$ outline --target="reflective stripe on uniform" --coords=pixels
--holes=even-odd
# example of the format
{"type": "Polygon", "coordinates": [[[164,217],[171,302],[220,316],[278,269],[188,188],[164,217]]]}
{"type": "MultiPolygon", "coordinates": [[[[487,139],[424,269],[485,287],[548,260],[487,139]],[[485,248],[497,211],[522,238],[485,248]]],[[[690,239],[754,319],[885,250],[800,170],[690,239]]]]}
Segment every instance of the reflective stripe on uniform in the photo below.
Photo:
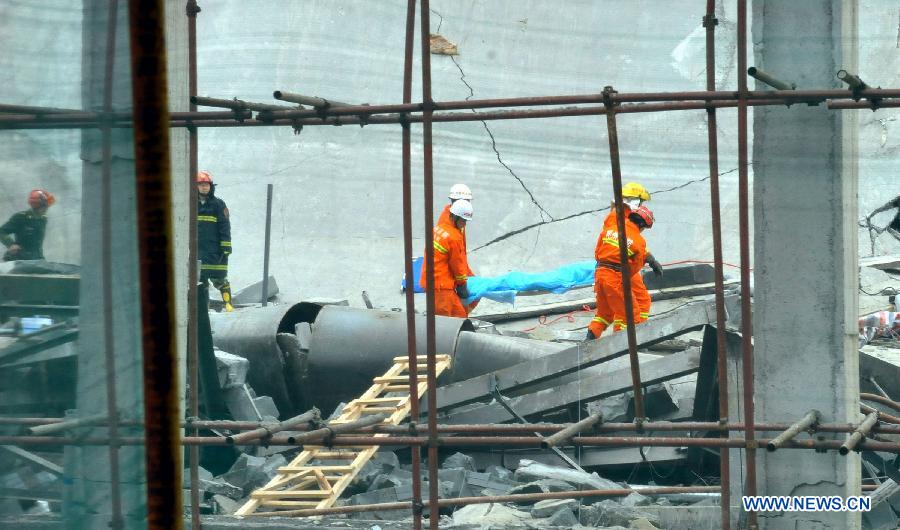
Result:
{"type": "Polygon", "coordinates": [[[197,219],[199,220],[197,221],[210,222],[216,222],[218,221],[217,216],[203,215],[198,215],[197,219]]]}
{"type": "Polygon", "coordinates": [[[233,244],[229,241],[221,241],[220,244],[221,246],[226,247],[231,247],[232,245],[233,244]]]}
{"type": "MultiPolygon", "coordinates": [[[[615,248],[619,248],[619,246],[618,239],[608,238],[605,237],[601,239],[604,243],[609,244],[615,247],[615,248]]],[[[630,257],[634,255],[634,251],[632,251],[629,247],[627,250],[627,255],[630,257]]]]}
{"type": "Polygon", "coordinates": [[[592,322],[597,322],[608,326],[609,324],[610,323],[601,317],[597,316],[595,316],[592,320],[592,322]]]}
{"type": "Polygon", "coordinates": [[[648,319],[650,315],[649,312],[641,312],[639,315],[641,318],[648,319]]]}
{"type": "Polygon", "coordinates": [[[226,265],[201,264],[201,270],[216,270],[227,271],[228,266],[226,265]]]}
{"type": "Polygon", "coordinates": [[[448,250],[441,245],[436,241],[433,241],[433,245],[434,249],[443,254],[448,254],[449,252],[448,250]]]}
{"type": "Polygon", "coordinates": [[[466,281],[467,279],[467,275],[458,275],[454,278],[458,281],[466,281]]]}

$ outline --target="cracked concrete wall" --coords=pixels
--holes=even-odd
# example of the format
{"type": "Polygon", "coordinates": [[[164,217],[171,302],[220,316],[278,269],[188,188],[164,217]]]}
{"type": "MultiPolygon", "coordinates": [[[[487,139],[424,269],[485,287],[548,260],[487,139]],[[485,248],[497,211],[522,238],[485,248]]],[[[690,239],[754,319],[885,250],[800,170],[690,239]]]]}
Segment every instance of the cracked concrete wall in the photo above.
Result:
{"type": "MultiPolygon", "coordinates": [[[[287,128],[205,129],[200,134],[200,167],[211,170],[232,213],[234,245],[230,276],[238,288],[261,278],[266,182],[274,183],[272,270],[288,300],[309,296],[346,296],[359,305],[359,291],[366,289],[376,305],[401,308],[402,243],[399,128],[391,126],[307,127],[296,137],[287,128]]],[[[683,0],[669,6],[664,17],[650,3],[570,2],[562,9],[543,2],[461,2],[433,1],[431,29],[459,45],[459,56],[432,56],[433,95],[436,100],[565,94],[598,93],[608,84],[622,91],[700,90],[706,86],[702,7],[683,0]]],[[[475,195],[475,218],[468,231],[471,264],[478,274],[494,275],[513,270],[540,271],[592,257],[599,226],[612,195],[605,119],[601,117],[436,124],[434,134],[436,211],[443,206],[448,188],[457,181],[469,184],[475,195]]],[[[198,19],[199,94],[269,102],[276,88],[352,102],[387,103],[401,100],[405,2],[305,2],[279,5],[252,1],[206,4],[198,19]]],[[[705,112],[620,116],[619,128],[624,178],[642,182],[653,192],[658,224],[647,236],[660,260],[711,259],[705,112]]],[[[735,112],[719,112],[723,208],[727,215],[736,211],[735,112]]],[[[735,88],[735,6],[720,3],[717,48],[719,89],[735,88]]],[[[421,128],[413,126],[415,253],[424,249],[421,178],[421,128]]],[[[737,261],[737,217],[725,219],[726,259],[737,261]]],[[[419,100],[421,91],[417,81],[413,94],[419,100]]]]}

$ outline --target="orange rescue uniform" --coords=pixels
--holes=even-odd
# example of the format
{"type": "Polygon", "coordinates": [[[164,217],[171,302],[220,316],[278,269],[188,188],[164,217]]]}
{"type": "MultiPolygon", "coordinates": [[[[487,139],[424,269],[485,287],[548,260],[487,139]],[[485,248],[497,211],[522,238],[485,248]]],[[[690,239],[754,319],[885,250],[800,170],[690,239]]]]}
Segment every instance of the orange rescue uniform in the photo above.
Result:
{"type": "MultiPolygon", "coordinates": [[[[643,322],[649,319],[652,300],[646,287],[639,269],[638,273],[634,274],[631,279],[632,293],[633,302],[637,305],[639,311],[635,323],[643,322]]],[[[617,233],[618,229],[617,224],[614,204],[610,212],[604,220],[603,225],[603,231],[612,229],[617,233]]],[[[624,215],[627,221],[628,216],[632,211],[627,204],[623,204],[624,215]]]]}
{"type": "MultiPolygon", "coordinates": [[[[614,228],[604,228],[601,232],[595,248],[595,258],[598,263],[595,273],[596,313],[589,326],[589,330],[598,338],[609,325],[614,325],[614,332],[625,328],[627,320],[621,274],[623,270],[633,278],[643,266],[646,255],[646,242],[636,224],[626,217],[625,224],[625,233],[627,244],[627,262],[623,265],[620,261],[618,230],[614,228]]],[[[639,321],[639,305],[633,302],[633,317],[635,322],[639,321]]]]}
{"type": "MultiPolygon", "coordinates": [[[[470,269],[467,261],[464,236],[462,232],[456,228],[450,219],[449,212],[446,218],[442,215],[437,226],[433,228],[435,314],[439,315],[466,318],[469,313],[455,290],[456,286],[466,285],[470,269]]],[[[423,263],[420,279],[420,284],[427,289],[428,283],[428,277],[427,264],[423,263]]]]}

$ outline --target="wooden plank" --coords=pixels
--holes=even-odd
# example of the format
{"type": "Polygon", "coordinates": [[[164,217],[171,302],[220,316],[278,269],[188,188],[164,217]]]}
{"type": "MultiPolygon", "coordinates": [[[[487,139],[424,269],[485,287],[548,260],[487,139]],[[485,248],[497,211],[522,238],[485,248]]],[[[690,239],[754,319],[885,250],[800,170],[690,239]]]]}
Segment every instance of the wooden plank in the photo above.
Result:
{"type": "Polygon", "coordinates": [[[334,471],[347,472],[353,469],[351,465],[341,466],[320,466],[310,465],[306,467],[300,467],[288,465],[277,468],[279,473],[298,473],[305,474],[314,472],[315,470],[328,471],[334,471]]]}
{"type": "Polygon", "coordinates": [[[250,496],[256,499],[278,498],[281,499],[304,498],[325,498],[331,496],[334,491],[330,489],[326,491],[316,490],[284,491],[262,491],[258,490],[253,492],[250,496]]]}

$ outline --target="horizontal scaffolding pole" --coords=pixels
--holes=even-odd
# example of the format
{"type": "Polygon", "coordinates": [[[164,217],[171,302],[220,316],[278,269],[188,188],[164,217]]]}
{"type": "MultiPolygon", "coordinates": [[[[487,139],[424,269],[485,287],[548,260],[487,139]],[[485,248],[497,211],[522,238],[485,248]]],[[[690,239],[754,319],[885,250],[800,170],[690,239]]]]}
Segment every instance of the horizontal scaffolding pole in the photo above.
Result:
{"type": "MultiPolygon", "coordinates": [[[[527,423],[529,424],[441,424],[437,426],[438,432],[444,434],[471,433],[500,434],[527,434],[531,435],[535,432],[554,433],[577,424],[527,423]]],[[[660,421],[643,423],[640,430],[649,432],[668,431],[742,431],[746,427],[741,423],[721,424],[717,422],[671,422],[660,421]]],[[[196,420],[181,423],[183,427],[205,429],[253,430],[267,426],[271,423],[254,421],[210,420],[196,420]]],[[[0,425],[20,425],[29,426],[54,424],[67,420],[63,418],[30,418],[0,417],[0,425]]],[[[350,431],[361,434],[409,434],[413,428],[408,425],[379,425],[350,431]]],[[[629,422],[603,423],[593,426],[592,430],[598,433],[609,433],[638,430],[637,424],[629,422]]],[[[851,433],[857,428],[856,424],[830,424],[817,424],[816,432],[851,433]]],[[[780,432],[790,429],[793,424],[781,423],[762,423],[754,425],[757,431],[780,432]]],[[[879,434],[900,434],[900,425],[889,425],[881,423],[872,430],[879,434]]],[[[118,425],[129,427],[142,427],[142,423],[135,420],[121,420],[118,425]]],[[[310,428],[303,424],[292,427],[292,431],[306,431],[310,428]]],[[[104,421],[95,421],[91,425],[103,426],[104,421]]]]}
{"type": "MultiPolygon", "coordinates": [[[[649,437],[608,436],[604,437],[573,437],[569,443],[573,446],[592,447],[716,447],[743,448],[765,446],[772,440],[768,439],[749,440],[733,438],[649,437]]],[[[436,437],[433,444],[442,447],[485,447],[496,446],[540,448],[543,439],[535,437],[475,436],[436,437]]],[[[395,436],[387,437],[346,435],[329,439],[328,446],[428,446],[432,444],[427,436],[395,436]]],[[[0,436],[0,445],[73,446],[86,446],[107,445],[110,439],[101,437],[87,438],[36,436],[0,436]]],[[[813,449],[819,451],[842,448],[844,442],[837,440],[790,440],[782,443],[778,449],[813,449]]],[[[900,443],[876,441],[864,438],[856,447],[860,450],[867,450],[900,453],[900,443]]],[[[182,445],[220,446],[228,444],[225,437],[183,437],[182,445]]],[[[289,437],[275,436],[270,439],[249,441],[243,445],[292,446],[289,437]]],[[[123,437],[119,439],[119,445],[142,445],[145,439],[136,437],[123,437]]]]}

